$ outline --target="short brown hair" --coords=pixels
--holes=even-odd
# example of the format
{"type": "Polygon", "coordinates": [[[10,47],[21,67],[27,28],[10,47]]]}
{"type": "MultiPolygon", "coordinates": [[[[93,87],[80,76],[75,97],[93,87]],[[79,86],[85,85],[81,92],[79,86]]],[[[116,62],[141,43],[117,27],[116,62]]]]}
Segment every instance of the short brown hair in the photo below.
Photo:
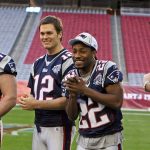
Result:
{"type": "Polygon", "coordinates": [[[55,28],[57,33],[63,32],[63,26],[62,22],[60,18],[55,16],[49,16],[51,15],[47,16],[42,19],[41,20],[39,25],[39,29],[41,25],[46,24],[53,24],[55,28]]]}

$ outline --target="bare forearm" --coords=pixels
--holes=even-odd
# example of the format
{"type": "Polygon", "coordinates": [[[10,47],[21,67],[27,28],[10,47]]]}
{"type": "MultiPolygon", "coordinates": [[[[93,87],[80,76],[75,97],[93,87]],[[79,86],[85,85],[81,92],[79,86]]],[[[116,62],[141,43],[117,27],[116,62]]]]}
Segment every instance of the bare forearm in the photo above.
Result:
{"type": "Polygon", "coordinates": [[[64,110],[65,108],[66,103],[66,99],[65,97],[61,97],[56,99],[48,100],[38,100],[34,99],[34,97],[32,96],[28,96],[30,97],[21,97],[19,101],[20,104],[23,109],[28,110],[42,109],[47,110],[64,110]]]}
{"type": "Polygon", "coordinates": [[[60,98],[62,99],[59,98],[58,99],[52,100],[47,100],[41,101],[37,100],[35,104],[35,109],[39,109],[52,110],[64,110],[65,108],[66,103],[66,99],[64,98],[65,99],[60,98]]]}
{"type": "MultiPolygon", "coordinates": [[[[93,100],[102,104],[112,108],[115,109],[120,108],[122,104],[123,97],[121,96],[120,97],[120,99],[117,95],[113,94],[110,94],[106,93],[108,94],[98,92],[90,88],[85,88],[83,92],[83,94],[87,96],[88,97],[89,97],[93,100]]],[[[120,93],[120,95],[122,95],[124,94],[120,93]]]]}
{"type": "Polygon", "coordinates": [[[2,100],[1,98],[0,105],[0,117],[4,116],[4,115],[12,109],[16,104],[16,98],[3,98],[2,100]],[[7,99],[7,100],[6,101],[6,99],[7,99]]]}
{"type": "Polygon", "coordinates": [[[72,98],[70,97],[71,98],[67,100],[66,109],[67,114],[69,119],[73,121],[77,119],[78,115],[78,106],[76,100],[76,98],[72,98]]]}

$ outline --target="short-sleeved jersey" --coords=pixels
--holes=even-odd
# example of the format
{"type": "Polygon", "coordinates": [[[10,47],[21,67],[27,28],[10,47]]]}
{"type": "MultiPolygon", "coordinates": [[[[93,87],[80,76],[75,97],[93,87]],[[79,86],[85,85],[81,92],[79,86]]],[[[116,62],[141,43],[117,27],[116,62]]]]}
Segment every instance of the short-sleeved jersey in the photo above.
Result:
{"type": "MultiPolygon", "coordinates": [[[[123,129],[121,121],[122,119],[122,114],[120,109],[116,109],[116,110],[101,104],[84,95],[79,95],[77,100],[79,107],[80,112],[79,129],[79,133],[85,137],[99,137],[105,135],[112,134],[122,130],[123,129]]],[[[110,61],[106,61],[100,60],[102,61],[97,60],[93,70],[88,80],[87,81],[86,86],[95,90],[98,92],[103,93],[107,93],[105,89],[109,85],[115,84],[120,82],[123,80],[123,76],[114,62],[110,61]]],[[[80,76],[79,73],[76,69],[71,70],[68,75],[66,75],[65,79],[70,76],[72,76],[76,75],[80,76]]],[[[63,90],[64,94],[68,97],[68,92],[64,89],[63,90]]]]}
{"type": "Polygon", "coordinates": [[[16,76],[17,75],[16,66],[13,59],[9,56],[4,54],[0,53],[0,74],[10,74],[16,76]]]}
{"type": "MultiPolygon", "coordinates": [[[[61,85],[62,79],[66,74],[69,70],[73,68],[73,62],[71,54],[68,50],[64,49],[61,52],[55,55],[47,55],[47,54],[37,59],[33,65],[29,80],[28,87],[32,88],[31,89],[31,93],[35,98],[35,99],[40,101],[43,100],[52,100],[52,101],[57,98],[62,97],[62,92],[61,85]]],[[[64,126],[68,124],[73,124],[69,120],[65,111],[66,110],[48,110],[36,109],[35,112],[35,124],[40,126],[47,127],[64,126]]]]}
{"type": "MultiPolygon", "coordinates": [[[[0,75],[3,74],[10,74],[16,76],[17,75],[16,66],[13,59],[9,56],[4,54],[0,53],[0,75]]],[[[2,94],[0,90],[0,92],[0,97],[2,94]]]]}

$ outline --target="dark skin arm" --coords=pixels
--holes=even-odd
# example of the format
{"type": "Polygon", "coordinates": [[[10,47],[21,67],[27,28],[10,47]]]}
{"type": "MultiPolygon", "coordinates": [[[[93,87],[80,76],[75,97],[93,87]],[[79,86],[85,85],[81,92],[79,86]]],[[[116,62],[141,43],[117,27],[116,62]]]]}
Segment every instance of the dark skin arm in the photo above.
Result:
{"type": "Polygon", "coordinates": [[[78,77],[73,77],[75,78],[68,78],[67,82],[66,80],[65,83],[66,89],[71,93],[69,98],[70,100],[67,105],[66,108],[67,113],[69,117],[70,118],[74,119],[77,118],[78,112],[76,99],[78,94],[83,94],[95,101],[113,109],[118,109],[122,106],[123,100],[123,90],[121,84],[119,83],[111,85],[108,85],[106,88],[106,94],[98,92],[92,89],[87,87],[82,79],[78,77]]]}
{"type": "Polygon", "coordinates": [[[72,121],[76,120],[78,116],[79,112],[77,103],[77,99],[76,94],[71,94],[70,93],[69,98],[67,101],[66,108],[66,112],[68,116],[68,118],[72,121]]]}
{"type": "Polygon", "coordinates": [[[68,80],[64,82],[64,84],[69,92],[69,99],[67,99],[66,108],[66,112],[68,116],[69,119],[73,121],[77,119],[79,112],[78,108],[77,99],[78,93],[76,92],[71,91],[67,86],[68,84],[66,83],[71,82],[77,82],[75,78],[68,78],[68,80]]]}

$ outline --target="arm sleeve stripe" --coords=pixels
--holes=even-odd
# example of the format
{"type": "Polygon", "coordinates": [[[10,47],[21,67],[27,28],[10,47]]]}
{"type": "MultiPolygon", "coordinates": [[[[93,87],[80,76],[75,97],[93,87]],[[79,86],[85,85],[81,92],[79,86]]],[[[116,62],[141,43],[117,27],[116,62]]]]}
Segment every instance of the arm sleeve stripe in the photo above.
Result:
{"type": "Polygon", "coordinates": [[[3,71],[5,67],[11,59],[11,57],[7,56],[5,57],[4,57],[0,64],[0,72],[4,72],[3,71]]]}
{"type": "Polygon", "coordinates": [[[68,58],[62,65],[62,75],[63,75],[65,71],[69,68],[69,66],[73,64],[73,62],[72,58],[68,58]]]}

